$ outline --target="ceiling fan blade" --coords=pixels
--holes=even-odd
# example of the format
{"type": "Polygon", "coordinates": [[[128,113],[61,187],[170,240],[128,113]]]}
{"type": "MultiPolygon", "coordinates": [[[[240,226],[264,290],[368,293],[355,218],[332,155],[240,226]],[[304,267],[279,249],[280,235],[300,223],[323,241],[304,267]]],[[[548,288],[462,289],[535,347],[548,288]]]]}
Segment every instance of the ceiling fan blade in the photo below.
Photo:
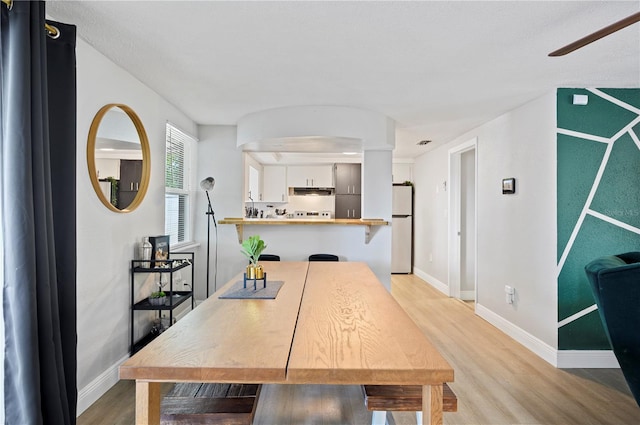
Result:
{"type": "Polygon", "coordinates": [[[613,33],[635,23],[640,21],[640,12],[638,12],[597,31],[574,42],[555,51],[551,52],[548,56],[554,57],[558,56],[562,56],[581,48],[597,40],[613,33]]]}

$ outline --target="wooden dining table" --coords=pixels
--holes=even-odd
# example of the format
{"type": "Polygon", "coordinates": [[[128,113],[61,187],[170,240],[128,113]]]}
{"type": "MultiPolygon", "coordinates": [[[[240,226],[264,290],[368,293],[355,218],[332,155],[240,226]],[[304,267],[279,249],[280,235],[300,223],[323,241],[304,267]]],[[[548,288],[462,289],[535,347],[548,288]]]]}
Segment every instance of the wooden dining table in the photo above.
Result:
{"type": "Polygon", "coordinates": [[[364,262],[263,262],[268,282],[284,282],[274,299],[234,299],[218,298],[243,278],[241,273],[120,366],[120,378],[136,380],[136,424],[160,424],[161,382],[206,382],[274,384],[411,385],[421,385],[423,389],[423,422],[429,424],[442,424],[443,383],[454,381],[454,371],[364,262]]]}

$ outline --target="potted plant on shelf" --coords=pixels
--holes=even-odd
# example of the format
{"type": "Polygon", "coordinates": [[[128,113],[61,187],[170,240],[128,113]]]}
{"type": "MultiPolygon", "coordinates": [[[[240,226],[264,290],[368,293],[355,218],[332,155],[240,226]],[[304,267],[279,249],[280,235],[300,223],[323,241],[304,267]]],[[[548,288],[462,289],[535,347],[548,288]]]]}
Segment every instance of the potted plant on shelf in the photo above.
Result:
{"type": "Polygon", "coordinates": [[[155,306],[164,305],[166,300],[166,295],[164,291],[160,290],[161,291],[152,292],[148,299],[150,304],[155,306]]]}
{"type": "Polygon", "coordinates": [[[242,248],[241,252],[249,259],[250,263],[247,267],[246,274],[247,279],[262,279],[264,276],[264,272],[262,266],[258,264],[258,260],[261,253],[266,249],[266,245],[259,235],[254,235],[245,240],[241,244],[242,248]]]}

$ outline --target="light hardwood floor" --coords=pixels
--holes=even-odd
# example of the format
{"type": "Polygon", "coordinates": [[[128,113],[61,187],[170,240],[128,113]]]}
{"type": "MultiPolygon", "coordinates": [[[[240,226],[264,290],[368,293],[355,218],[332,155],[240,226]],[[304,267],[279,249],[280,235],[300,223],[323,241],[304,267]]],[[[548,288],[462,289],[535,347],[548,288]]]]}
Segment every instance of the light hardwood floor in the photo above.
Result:
{"type": "MultiPolygon", "coordinates": [[[[640,423],[640,409],[632,397],[620,371],[616,369],[556,369],[473,313],[473,309],[464,303],[447,297],[413,275],[392,275],[392,294],[455,369],[455,382],[450,385],[458,397],[458,412],[444,414],[444,424],[487,425],[518,424],[571,425],[634,425],[640,423]]],[[[364,406],[360,388],[355,386],[265,385],[262,391],[254,423],[260,425],[323,424],[329,425],[348,424],[364,425],[370,423],[371,415],[364,406]]],[[[134,383],[129,381],[120,381],[78,418],[78,425],[115,424],[134,424],[134,383]]],[[[396,412],[388,419],[398,425],[415,424],[415,414],[396,412]]]]}

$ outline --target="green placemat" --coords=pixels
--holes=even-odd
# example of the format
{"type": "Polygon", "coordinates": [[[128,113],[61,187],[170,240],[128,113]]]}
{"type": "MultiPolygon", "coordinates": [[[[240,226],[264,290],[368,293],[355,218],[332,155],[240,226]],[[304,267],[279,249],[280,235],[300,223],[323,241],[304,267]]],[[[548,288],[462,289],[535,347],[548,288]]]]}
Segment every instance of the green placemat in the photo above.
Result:
{"type": "Polygon", "coordinates": [[[219,296],[220,299],[275,299],[280,289],[284,283],[283,281],[267,281],[266,289],[262,287],[262,282],[258,282],[256,290],[254,290],[253,281],[248,281],[246,289],[243,287],[245,282],[239,281],[233,284],[226,292],[219,296]]]}

